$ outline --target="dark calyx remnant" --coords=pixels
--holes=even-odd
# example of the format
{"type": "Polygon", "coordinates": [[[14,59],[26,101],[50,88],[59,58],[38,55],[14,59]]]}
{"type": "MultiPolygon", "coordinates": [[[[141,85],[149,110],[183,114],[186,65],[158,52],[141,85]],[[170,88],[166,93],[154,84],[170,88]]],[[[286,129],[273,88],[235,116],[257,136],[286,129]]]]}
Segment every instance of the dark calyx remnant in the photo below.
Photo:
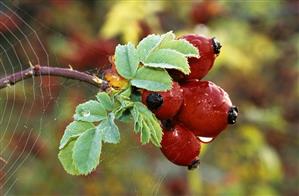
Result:
{"type": "Polygon", "coordinates": [[[236,106],[232,106],[229,110],[228,115],[228,123],[231,124],[235,124],[237,119],[238,113],[238,108],[236,106]]]}
{"type": "Polygon", "coordinates": [[[214,50],[214,52],[217,56],[220,52],[220,50],[222,46],[218,40],[214,37],[213,39],[212,37],[212,42],[214,50]]]}
{"type": "Polygon", "coordinates": [[[151,110],[155,110],[159,108],[163,103],[163,97],[158,93],[150,93],[147,97],[146,101],[147,105],[147,107],[151,110]]]}
{"type": "Polygon", "coordinates": [[[200,163],[200,162],[199,158],[196,158],[196,159],[192,161],[192,163],[188,166],[188,170],[192,170],[198,168],[200,163]]]}
{"type": "Polygon", "coordinates": [[[169,119],[165,120],[163,120],[161,121],[163,128],[164,128],[169,131],[173,128],[174,125],[173,120],[169,119]]]}

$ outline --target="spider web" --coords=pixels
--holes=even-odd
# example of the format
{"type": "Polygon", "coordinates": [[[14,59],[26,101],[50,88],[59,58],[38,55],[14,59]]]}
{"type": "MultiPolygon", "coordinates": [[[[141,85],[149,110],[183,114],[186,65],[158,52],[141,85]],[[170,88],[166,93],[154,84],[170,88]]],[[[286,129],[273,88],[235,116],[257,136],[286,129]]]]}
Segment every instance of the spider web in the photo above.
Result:
{"type": "MultiPolygon", "coordinates": [[[[0,194],[5,195],[19,193],[14,191],[16,187],[26,185],[25,180],[29,181],[33,178],[37,178],[35,186],[43,185],[43,183],[47,183],[47,179],[52,173],[52,169],[54,174],[59,173],[57,177],[50,177],[49,181],[61,180],[61,175],[67,175],[63,170],[57,158],[58,145],[59,139],[63,132],[55,133],[64,130],[65,126],[61,127],[61,124],[66,125],[71,122],[72,114],[75,108],[76,104],[92,98],[96,91],[94,88],[82,83],[65,79],[55,79],[45,76],[46,77],[30,79],[0,90],[0,194]],[[44,171],[40,176],[32,176],[31,172],[35,174],[34,169],[44,171]],[[76,90],[69,92],[69,89],[85,89],[84,93],[80,94],[76,90]],[[69,99],[73,102],[68,105],[64,103],[69,99]],[[69,113],[64,111],[67,105],[69,113]],[[54,149],[47,146],[57,146],[54,149]],[[54,157],[49,160],[47,156],[54,157]],[[29,168],[31,164],[33,168],[29,168]]],[[[32,64],[38,64],[46,66],[58,64],[51,59],[57,59],[47,51],[46,43],[39,37],[43,30],[55,31],[43,25],[43,24],[19,8],[0,2],[0,14],[5,20],[0,21],[0,25],[6,31],[0,31],[0,78],[28,68],[32,64]],[[30,22],[35,22],[34,28],[30,22]]],[[[159,162],[149,170],[147,168],[146,158],[140,156],[141,163],[131,163],[129,160],[126,166],[128,170],[115,174],[115,176],[125,176],[128,182],[136,182],[135,175],[128,175],[135,164],[141,171],[152,175],[153,179],[149,184],[146,194],[158,195],[161,187],[165,179],[171,172],[180,173],[178,169],[165,160],[159,162]],[[165,170],[165,165],[170,169],[165,170]]],[[[106,174],[111,171],[111,164],[114,170],[123,169],[121,164],[114,164],[128,156],[135,155],[136,151],[141,151],[140,145],[136,141],[136,145],[130,145],[131,147],[125,149],[122,146],[113,148],[103,152],[101,160],[104,164],[103,169],[96,173],[103,175],[112,175],[114,174],[106,174]],[[123,157],[118,157],[121,153],[123,157]]],[[[126,139],[132,135],[126,133],[132,132],[132,127],[127,127],[128,131],[126,132],[122,130],[122,138],[126,139]]],[[[132,194],[139,194],[138,186],[132,185],[132,194]]],[[[92,176],[86,178],[85,182],[97,181],[92,176]]],[[[72,187],[77,186],[71,181],[72,185],[66,183],[65,187],[72,187]]],[[[78,184],[83,183],[78,180],[78,184]]],[[[142,155],[142,151],[138,156],[142,155]]],[[[56,185],[59,189],[59,184],[56,185]]]]}
{"type": "MultiPolygon", "coordinates": [[[[44,98],[45,94],[42,81],[31,80],[30,82],[23,82],[15,86],[9,87],[1,91],[1,97],[0,101],[1,106],[0,137],[0,155],[3,160],[0,166],[0,188],[3,194],[8,194],[18,182],[18,178],[16,178],[16,174],[23,164],[28,161],[41,134],[43,119],[46,113],[46,103],[44,98]],[[37,101],[42,103],[38,106],[41,108],[40,117],[37,123],[38,126],[32,126],[30,122],[37,101]]],[[[16,9],[11,8],[4,3],[0,1],[0,14],[3,19],[1,20],[2,32],[0,32],[1,43],[0,47],[1,69],[0,73],[1,77],[20,71],[28,67],[28,62],[39,64],[43,62],[49,66],[49,56],[43,44],[38,36],[38,31],[34,29],[21,17],[17,14],[16,9]],[[36,46],[38,46],[39,51],[37,52],[36,46]],[[37,44],[33,45],[34,40],[37,44]]],[[[48,93],[51,98],[51,92],[48,88],[48,93]]]]}

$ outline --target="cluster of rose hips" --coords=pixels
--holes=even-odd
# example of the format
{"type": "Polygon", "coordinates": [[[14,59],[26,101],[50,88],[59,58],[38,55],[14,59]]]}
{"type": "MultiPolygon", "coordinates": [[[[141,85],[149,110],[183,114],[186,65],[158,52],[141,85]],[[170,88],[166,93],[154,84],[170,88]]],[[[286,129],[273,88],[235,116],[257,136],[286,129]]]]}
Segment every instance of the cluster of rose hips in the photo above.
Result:
{"type": "Polygon", "coordinates": [[[153,92],[145,90],[142,93],[142,102],[162,121],[163,131],[163,136],[161,144],[161,150],[166,157],[172,162],[178,165],[186,166],[190,169],[196,168],[199,163],[199,154],[202,140],[200,140],[201,137],[208,138],[214,138],[225,129],[228,124],[235,124],[238,112],[237,107],[233,106],[228,94],[220,87],[209,81],[200,81],[213,66],[215,59],[220,53],[221,44],[214,38],[210,39],[199,35],[186,35],[181,38],[186,40],[198,48],[200,54],[200,58],[189,58],[188,60],[191,72],[188,76],[178,71],[169,70],[170,74],[175,81],[172,86],[172,89],[166,92],[153,92]]]}

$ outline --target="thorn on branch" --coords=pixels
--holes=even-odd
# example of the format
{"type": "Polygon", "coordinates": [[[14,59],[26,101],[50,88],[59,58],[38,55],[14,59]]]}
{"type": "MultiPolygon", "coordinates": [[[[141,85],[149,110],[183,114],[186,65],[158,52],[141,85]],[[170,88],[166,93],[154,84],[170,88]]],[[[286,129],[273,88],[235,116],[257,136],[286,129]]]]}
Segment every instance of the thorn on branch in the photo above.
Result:
{"type": "Polygon", "coordinates": [[[37,64],[37,66],[36,64],[33,68],[34,75],[38,75],[40,71],[41,67],[41,66],[37,64]]]}
{"type": "Polygon", "coordinates": [[[29,66],[32,68],[34,68],[33,63],[32,65],[31,61],[29,61],[29,66]]]}

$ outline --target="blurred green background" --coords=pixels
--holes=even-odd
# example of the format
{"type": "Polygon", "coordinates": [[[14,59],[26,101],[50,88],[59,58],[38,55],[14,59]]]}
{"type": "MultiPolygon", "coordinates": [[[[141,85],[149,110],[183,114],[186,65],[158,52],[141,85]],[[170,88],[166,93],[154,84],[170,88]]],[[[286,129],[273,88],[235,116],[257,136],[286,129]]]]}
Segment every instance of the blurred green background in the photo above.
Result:
{"type": "Polygon", "coordinates": [[[191,171],[168,162],[159,150],[151,145],[142,146],[129,125],[121,125],[121,143],[117,145],[105,144],[103,148],[102,161],[96,171],[88,176],[76,177],[66,174],[57,158],[58,144],[66,125],[71,121],[76,105],[93,97],[98,92],[95,88],[79,82],[58,78],[43,77],[19,83],[15,86],[0,91],[0,155],[7,163],[0,160],[0,194],[17,195],[299,195],[299,29],[299,1],[292,0],[218,1],[214,0],[196,1],[112,1],[30,0],[0,1],[0,77],[30,67],[28,63],[64,67],[71,65],[76,69],[97,75],[98,70],[108,65],[108,57],[114,53],[116,44],[129,42],[136,43],[148,34],[155,33],[162,33],[172,30],[178,35],[195,33],[217,38],[223,45],[222,50],[212,70],[204,79],[210,80],[224,88],[240,111],[237,125],[229,127],[211,143],[203,146],[200,169],[191,171]]]}

